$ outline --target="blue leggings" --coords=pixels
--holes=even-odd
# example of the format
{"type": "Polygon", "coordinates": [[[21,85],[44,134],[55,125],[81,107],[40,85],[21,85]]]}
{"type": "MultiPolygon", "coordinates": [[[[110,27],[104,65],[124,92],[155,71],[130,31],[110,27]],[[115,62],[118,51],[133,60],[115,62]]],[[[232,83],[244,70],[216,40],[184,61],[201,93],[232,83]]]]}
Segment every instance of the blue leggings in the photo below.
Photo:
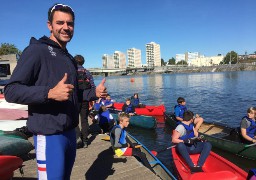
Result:
{"type": "Polygon", "coordinates": [[[194,167],[194,165],[189,155],[190,154],[200,154],[200,155],[197,166],[201,166],[202,167],[206,160],[210,152],[212,146],[211,145],[209,142],[197,142],[196,145],[187,146],[183,143],[178,143],[176,147],[178,151],[184,159],[186,162],[190,167],[194,167]]]}
{"type": "Polygon", "coordinates": [[[34,136],[34,142],[35,146],[37,163],[38,171],[38,180],[69,180],[76,155],[76,136],[75,129],[72,129],[61,134],[53,135],[40,135],[34,136]]]}

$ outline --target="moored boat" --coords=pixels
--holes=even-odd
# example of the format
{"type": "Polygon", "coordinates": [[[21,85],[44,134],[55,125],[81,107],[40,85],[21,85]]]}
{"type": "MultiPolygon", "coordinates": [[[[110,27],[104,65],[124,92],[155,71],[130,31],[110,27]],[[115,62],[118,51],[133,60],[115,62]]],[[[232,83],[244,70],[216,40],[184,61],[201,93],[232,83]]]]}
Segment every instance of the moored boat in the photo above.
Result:
{"type": "MultiPolygon", "coordinates": [[[[146,105],[145,107],[137,108],[135,108],[135,110],[136,114],[141,115],[156,116],[160,116],[164,115],[165,110],[165,106],[164,105],[154,106],[150,106],[146,105]]],[[[122,107],[124,103],[121,103],[115,102],[113,106],[114,108],[118,110],[122,110],[122,107]]]]}
{"type": "Polygon", "coordinates": [[[147,159],[151,165],[153,169],[156,174],[157,175],[162,179],[176,179],[174,175],[166,168],[158,158],[151,153],[151,151],[134,137],[132,135],[128,134],[128,138],[132,141],[130,142],[136,143],[142,145],[140,149],[141,149],[141,151],[145,153],[147,159]]]}
{"type": "MultiPolygon", "coordinates": [[[[151,116],[135,115],[130,117],[130,125],[132,126],[141,127],[147,129],[155,129],[156,127],[157,122],[155,118],[151,116]]],[[[111,113],[114,119],[118,121],[118,114],[111,113]]]]}
{"type": "Polygon", "coordinates": [[[32,150],[34,149],[33,145],[27,140],[19,138],[9,137],[4,136],[0,136],[0,154],[3,155],[21,156],[23,156],[27,154],[32,150]]]}
{"type": "MultiPolygon", "coordinates": [[[[214,147],[242,157],[254,160],[256,160],[256,146],[252,146],[246,147],[247,144],[242,143],[242,138],[238,131],[237,132],[237,128],[234,128],[223,125],[219,123],[212,123],[204,122],[201,126],[198,133],[202,134],[207,141],[211,142],[212,146],[214,147]]],[[[177,124],[177,122],[174,117],[172,113],[165,113],[165,121],[173,127],[171,128],[175,128],[177,124]]]]}
{"type": "MultiPolygon", "coordinates": [[[[224,158],[211,151],[204,164],[202,168],[203,172],[191,173],[190,169],[183,158],[181,156],[176,150],[176,148],[172,148],[172,153],[173,159],[175,166],[176,171],[179,179],[188,180],[195,180],[200,179],[215,180],[219,179],[232,180],[242,180],[246,179],[247,175],[247,173],[240,168],[224,158]]],[[[197,164],[198,159],[200,155],[198,154],[194,154],[190,156],[194,164],[197,164]]]]}
{"type": "Polygon", "coordinates": [[[26,139],[27,141],[28,137],[23,133],[18,131],[4,131],[0,130],[0,136],[3,136],[17,138],[26,139]]]}
{"type": "Polygon", "coordinates": [[[0,120],[0,130],[5,131],[12,131],[16,129],[16,128],[20,128],[24,126],[26,126],[27,120],[0,120]]]}
{"type": "Polygon", "coordinates": [[[23,160],[21,158],[14,156],[2,156],[1,154],[0,159],[0,179],[3,180],[9,180],[13,177],[14,171],[22,166],[23,160]]]}

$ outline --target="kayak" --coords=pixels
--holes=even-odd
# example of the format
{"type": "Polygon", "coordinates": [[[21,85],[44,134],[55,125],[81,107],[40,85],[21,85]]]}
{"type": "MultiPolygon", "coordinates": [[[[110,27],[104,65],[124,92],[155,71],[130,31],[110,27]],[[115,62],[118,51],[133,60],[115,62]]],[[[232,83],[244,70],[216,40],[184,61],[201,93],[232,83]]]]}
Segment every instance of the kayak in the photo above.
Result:
{"type": "MultiPolygon", "coordinates": [[[[155,116],[159,116],[164,115],[165,110],[165,106],[163,105],[156,106],[152,106],[146,105],[145,107],[139,108],[135,108],[135,110],[136,114],[141,115],[155,116]]],[[[116,102],[113,104],[113,108],[117,109],[118,110],[122,110],[122,107],[124,103],[120,103],[116,102]]]]}
{"type": "Polygon", "coordinates": [[[0,136],[0,154],[3,155],[21,156],[28,154],[30,151],[34,149],[33,145],[27,140],[19,138],[8,137],[4,136],[0,136]]]}
{"type": "Polygon", "coordinates": [[[23,160],[21,158],[14,156],[0,156],[0,174],[1,180],[10,180],[13,176],[15,170],[21,167],[22,167],[23,160]]]}
{"type": "Polygon", "coordinates": [[[0,130],[0,136],[4,136],[8,137],[19,138],[26,139],[27,141],[28,137],[23,133],[18,131],[4,131],[0,130]]]}
{"type": "MultiPolygon", "coordinates": [[[[233,128],[219,123],[215,123],[203,122],[199,130],[199,134],[203,135],[205,139],[211,143],[213,147],[217,148],[242,157],[254,160],[256,160],[256,146],[253,146],[245,147],[247,144],[242,143],[242,138],[237,128],[233,128]]],[[[165,121],[172,126],[173,130],[177,125],[177,122],[174,117],[172,113],[165,113],[165,121]]]]}
{"type": "Polygon", "coordinates": [[[0,120],[12,120],[27,119],[28,117],[28,111],[25,110],[15,109],[0,108],[0,120]]]}
{"type": "Polygon", "coordinates": [[[26,124],[27,120],[0,120],[0,130],[5,131],[12,131],[16,129],[16,128],[20,128],[24,126],[26,126],[26,124]]]}
{"type": "Polygon", "coordinates": [[[4,99],[0,99],[0,108],[11,109],[27,110],[28,110],[28,105],[17,104],[15,103],[9,103],[4,99]]]}
{"type": "MultiPolygon", "coordinates": [[[[172,148],[172,152],[173,160],[175,165],[175,169],[177,173],[179,179],[188,180],[195,180],[200,179],[215,180],[219,179],[232,180],[245,180],[247,176],[247,173],[243,170],[234,164],[222,157],[211,151],[205,163],[202,168],[204,172],[191,173],[190,169],[184,160],[176,150],[176,148],[172,148]]],[[[199,154],[194,154],[190,156],[194,164],[196,164],[198,160],[199,156],[199,154]]]]}
{"type": "MultiPolygon", "coordinates": [[[[136,116],[131,116],[130,119],[130,124],[131,126],[140,127],[147,129],[155,129],[157,123],[155,118],[150,116],[134,115],[136,116]]],[[[118,114],[115,114],[111,113],[114,119],[118,121],[118,114]]]]}

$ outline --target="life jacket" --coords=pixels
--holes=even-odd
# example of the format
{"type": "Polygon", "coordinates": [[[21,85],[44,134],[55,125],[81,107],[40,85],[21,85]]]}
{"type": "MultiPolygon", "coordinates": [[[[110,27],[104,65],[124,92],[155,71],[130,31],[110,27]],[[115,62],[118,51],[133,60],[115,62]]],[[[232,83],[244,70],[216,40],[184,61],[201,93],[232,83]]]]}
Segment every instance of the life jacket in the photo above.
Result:
{"type": "Polygon", "coordinates": [[[186,130],[186,134],[180,137],[179,139],[184,140],[195,137],[193,129],[193,123],[192,123],[189,125],[187,125],[181,122],[180,124],[183,125],[186,130]]]}
{"type": "Polygon", "coordinates": [[[122,129],[120,125],[115,125],[111,131],[111,134],[110,132],[112,139],[115,139],[114,131],[116,128],[120,128],[121,130],[121,134],[119,139],[119,143],[122,144],[126,144],[127,143],[126,140],[126,131],[123,129],[122,129]]]}
{"type": "Polygon", "coordinates": [[[186,106],[182,105],[178,104],[180,105],[175,105],[174,110],[175,113],[175,109],[178,108],[179,108],[179,112],[180,110],[179,114],[175,114],[175,116],[177,116],[183,118],[183,115],[186,110],[187,112],[187,110],[186,106]]]}
{"type": "Polygon", "coordinates": [[[114,103],[112,101],[111,99],[109,100],[105,100],[104,102],[104,106],[107,106],[114,103]]]}
{"type": "Polygon", "coordinates": [[[97,103],[96,101],[93,107],[94,110],[99,111],[99,110],[101,106],[101,102],[97,103]]]}
{"type": "Polygon", "coordinates": [[[99,114],[99,124],[102,124],[110,122],[110,117],[109,119],[110,114],[109,110],[107,110],[99,114]]]}
{"type": "Polygon", "coordinates": [[[132,99],[132,103],[135,107],[139,106],[139,101],[140,103],[139,98],[134,98],[132,99]]]}
{"type": "Polygon", "coordinates": [[[254,138],[256,131],[256,121],[255,121],[251,119],[247,116],[245,116],[244,118],[243,116],[243,120],[245,117],[246,120],[250,122],[250,126],[247,128],[246,129],[246,134],[252,138],[254,138]]]}
{"type": "Polygon", "coordinates": [[[132,104],[128,104],[130,105],[126,106],[125,113],[133,113],[132,108],[132,104]]]}
{"type": "Polygon", "coordinates": [[[82,90],[91,89],[92,87],[91,82],[90,84],[90,80],[87,76],[86,70],[87,71],[85,68],[78,68],[77,72],[78,76],[78,86],[80,90],[82,90]]]}

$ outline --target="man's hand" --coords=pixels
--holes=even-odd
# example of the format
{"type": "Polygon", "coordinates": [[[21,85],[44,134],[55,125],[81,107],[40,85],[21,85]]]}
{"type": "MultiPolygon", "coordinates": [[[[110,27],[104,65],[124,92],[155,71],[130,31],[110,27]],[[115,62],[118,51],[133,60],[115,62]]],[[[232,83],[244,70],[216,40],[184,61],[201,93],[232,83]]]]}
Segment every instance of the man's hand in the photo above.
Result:
{"type": "Polygon", "coordinates": [[[106,81],[105,77],[101,82],[96,88],[96,97],[105,98],[107,94],[107,89],[104,84],[106,81]]]}
{"type": "Polygon", "coordinates": [[[66,72],[62,80],[60,80],[58,84],[53,88],[49,90],[48,95],[48,99],[52,99],[58,101],[65,101],[69,99],[70,95],[73,91],[74,87],[72,84],[65,84],[67,80],[68,76],[66,72]]]}

